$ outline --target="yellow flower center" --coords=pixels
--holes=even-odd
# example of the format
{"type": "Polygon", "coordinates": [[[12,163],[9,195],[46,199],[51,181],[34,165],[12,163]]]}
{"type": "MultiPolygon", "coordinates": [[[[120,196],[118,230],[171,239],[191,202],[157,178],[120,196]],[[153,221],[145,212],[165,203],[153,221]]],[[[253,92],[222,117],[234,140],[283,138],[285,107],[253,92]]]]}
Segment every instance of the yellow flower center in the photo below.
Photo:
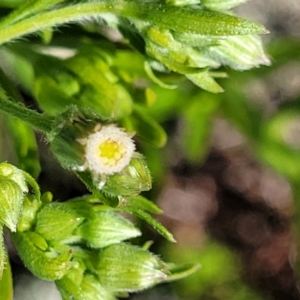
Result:
{"type": "Polygon", "coordinates": [[[99,155],[105,165],[112,166],[116,165],[118,162],[124,155],[126,151],[124,145],[115,141],[110,140],[106,140],[99,145],[99,155]]]}

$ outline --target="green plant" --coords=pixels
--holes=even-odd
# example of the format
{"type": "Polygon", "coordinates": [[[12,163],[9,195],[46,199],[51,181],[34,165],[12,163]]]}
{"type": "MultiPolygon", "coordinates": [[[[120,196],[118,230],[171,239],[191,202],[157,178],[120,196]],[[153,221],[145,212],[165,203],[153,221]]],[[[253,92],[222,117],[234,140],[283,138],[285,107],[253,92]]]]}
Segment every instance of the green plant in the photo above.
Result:
{"type": "MultiPolygon", "coordinates": [[[[226,77],[226,72],[214,70],[223,65],[239,70],[247,70],[269,62],[263,51],[259,35],[267,32],[263,26],[236,16],[229,10],[243,1],[211,0],[201,1],[87,1],[38,0],[34,1],[1,1],[0,44],[1,65],[0,80],[0,110],[4,113],[2,117],[15,147],[16,167],[4,162],[0,164],[0,224],[10,230],[13,243],[27,268],[38,277],[55,282],[64,299],[111,299],[150,287],[156,284],[185,277],[197,269],[197,265],[175,266],[164,262],[148,250],[149,243],[139,248],[123,241],[142,235],[139,229],[118,213],[124,212],[133,214],[147,222],[169,241],[174,242],[173,235],[150,215],[162,212],[156,205],[139,194],[151,188],[151,176],[144,158],[136,149],[142,149],[149,153],[153,147],[161,147],[165,144],[167,136],[159,121],[151,116],[152,103],[165,91],[176,99],[174,89],[191,81],[194,85],[190,90],[191,96],[197,86],[210,92],[219,93],[224,90],[214,79],[226,77]],[[40,170],[37,145],[32,130],[43,133],[52,152],[63,168],[73,171],[92,194],[64,202],[52,201],[51,192],[46,192],[41,196],[37,180],[40,170]],[[30,108],[21,95],[28,95],[42,112],[30,108]],[[109,26],[124,37],[115,41],[112,34],[106,33],[109,26]]],[[[11,299],[11,286],[6,252],[1,239],[0,256],[1,285],[7,294],[6,299],[11,299]]],[[[200,115],[203,125],[219,105],[218,97],[208,99],[207,114],[200,115]]],[[[208,133],[200,131],[201,135],[188,150],[188,156],[192,159],[199,155],[198,145],[208,133]]],[[[187,116],[198,119],[198,101],[194,99],[187,116]]],[[[173,103],[169,96],[167,106],[173,103]]]]}

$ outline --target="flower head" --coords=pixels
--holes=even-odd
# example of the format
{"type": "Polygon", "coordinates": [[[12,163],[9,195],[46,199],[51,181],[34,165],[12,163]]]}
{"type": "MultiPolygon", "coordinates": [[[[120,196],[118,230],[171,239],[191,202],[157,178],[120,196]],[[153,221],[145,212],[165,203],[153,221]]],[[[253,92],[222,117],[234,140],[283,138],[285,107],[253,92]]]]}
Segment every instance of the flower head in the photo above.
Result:
{"type": "Polygon", "coordinates": [[[135,150],[135,144],[130,135],[114,125],[107,125],[105,126],[97,125],[93,133],[89,134],[85,139],[78,141],[85,145],[85,158],[86,168],[95,174],[104,174],[109,175],[117,173],[123,170],[130,162],[135,150]]]}

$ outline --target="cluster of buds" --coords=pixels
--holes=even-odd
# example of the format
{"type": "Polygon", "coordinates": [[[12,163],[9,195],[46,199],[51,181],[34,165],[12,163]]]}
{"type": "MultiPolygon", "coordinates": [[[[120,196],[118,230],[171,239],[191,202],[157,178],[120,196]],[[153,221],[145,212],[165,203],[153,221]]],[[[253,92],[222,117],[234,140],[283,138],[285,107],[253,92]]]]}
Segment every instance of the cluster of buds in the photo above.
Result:
{"type": "Polygon", "coordinates": [[[36,184],[31,176],[25,172],[21,170],[10,164],[4,162],[0,164],[0,280],[2,275],[4,267],[4,262],[6,258],[6,251],[4,246],[3,235],[3,227],[8,228],[11,232],[15,232],[22,213],[23,205],[24,200],[29,190],[27,185],[27,181],[29,181],[35,191],[35,197],[39,198],[39,192],[36,184]]]}
{"type": "Polygon", "coordinates": [[[145,44],[145,51],[148,56],[148,61],[152,69],[159,72],[173,71],[184,75],[196,85],[206,90],[217,93],[224,90],[215,82],[214,78],[226,76],[225,74],[213,72],[209,70],[225,65],[237,70],[246,70],[263,65],[269,65],[270,61],[264,52],[261,40],[258,34],[268,33],[264,27],[251,21],[234,16],[233,12],[228,10],[247,0],[166,0],[167,5],[164,9],[163,21],[157,16],[146,20],[140,19],[131,19],[133,23],[144,40],[145,44]]]}
{"type": "MultiPolygon", "coordinates": [[[[65,202],[51,202],[51,195],[48,193],[43,195],[39,208],[32,213],[32,218],[28,219],[28,211],[35,206],[35,201],[31,202],[24,201],[24,208],[18,226],[19,230],[11,235],[14,244],[23,262],[32,273],[40,278],[55,282],[64,299],[96,299],[113,300],[121,293],[135,292],[148,288],[154,285],[171,279],[172,272],[162,260],[148,250],[123,242],[127,240],[138,236],[142,233],[133,224],[110,207],[100,204],[98,200],[90,196],[80,198],[65,202]]],[[[180,277],[180,273],[174,274],[180,277]]]]}

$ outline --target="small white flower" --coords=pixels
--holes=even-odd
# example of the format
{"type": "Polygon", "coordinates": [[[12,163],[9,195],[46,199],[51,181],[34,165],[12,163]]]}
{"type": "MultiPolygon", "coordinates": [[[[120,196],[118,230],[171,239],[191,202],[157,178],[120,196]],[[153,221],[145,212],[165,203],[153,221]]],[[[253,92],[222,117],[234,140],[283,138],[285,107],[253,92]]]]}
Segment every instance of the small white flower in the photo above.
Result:
{"type": "Polygon", "coordinates": [[[130,162],[135,150],[135,145],[131,135],[125,132],[120,128],[119,128],[114,125],[101,126],[99,123],[95,128],[94,132],[90,134],[84,139],[77,140],[82,144],[85,145],[85,167],[93,173],[94,177],[113,174],[122,171],[130,162]]]}

